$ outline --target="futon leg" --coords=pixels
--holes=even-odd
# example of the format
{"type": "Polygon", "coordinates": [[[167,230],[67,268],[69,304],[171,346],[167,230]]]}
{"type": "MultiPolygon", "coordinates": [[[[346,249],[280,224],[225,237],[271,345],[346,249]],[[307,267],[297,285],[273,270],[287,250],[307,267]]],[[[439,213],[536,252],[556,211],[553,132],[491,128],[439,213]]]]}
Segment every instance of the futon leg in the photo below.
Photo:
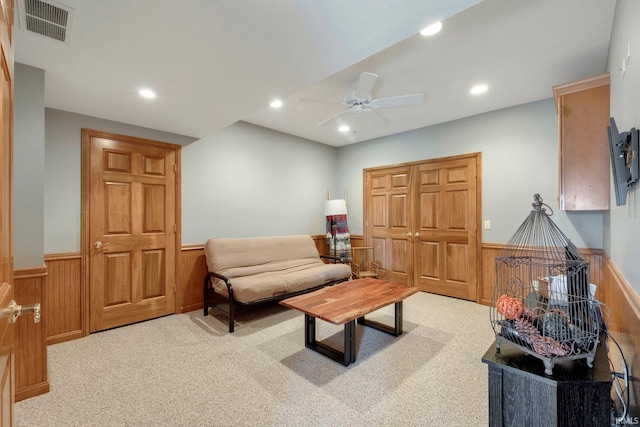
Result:
{"type": "Polygon", "coordinates": [[[205,276],[204,282],[203,293],[204,313],[204,317],[208,316],[208,308],[209,310],[208,301],[208,284],[209,278],[205,276]]]}
{"type": "Polygon", "coordinates": [[[235,316],[233,300],[229,299],[229,333],[235,332],[234,331],[234,325],[235,319],[234,321],[235,316]]]}

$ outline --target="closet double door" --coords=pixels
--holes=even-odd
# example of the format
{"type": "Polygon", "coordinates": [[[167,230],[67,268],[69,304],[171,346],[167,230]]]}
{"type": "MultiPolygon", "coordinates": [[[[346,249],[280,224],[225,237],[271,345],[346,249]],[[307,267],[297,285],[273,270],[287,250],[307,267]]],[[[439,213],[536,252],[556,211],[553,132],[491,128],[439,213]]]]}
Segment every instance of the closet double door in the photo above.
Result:
{"type": "Polygon", "coordinates": [[[471,154],[368,169],[364,169],[364,233],[367,244],[374,247],[375,258],[381,267],[381,277],[391,281],[415,286],[424,291],[471,300],[477,300],[477,285],[481,236],[480,223],[480,152],[471,154]]]}

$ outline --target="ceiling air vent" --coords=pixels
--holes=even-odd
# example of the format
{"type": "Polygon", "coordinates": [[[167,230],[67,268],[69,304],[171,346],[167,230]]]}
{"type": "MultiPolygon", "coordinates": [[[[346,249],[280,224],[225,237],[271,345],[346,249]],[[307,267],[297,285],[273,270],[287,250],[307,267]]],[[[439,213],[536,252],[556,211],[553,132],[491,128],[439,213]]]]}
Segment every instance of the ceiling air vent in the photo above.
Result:
{"type": "Polygon", "coordinates": [[[25,30],[34,33],[65,43],[69,42],[70,31],[74,10],[73,8],[53,1],[33,0],[20,0],[18,3],[18,9],[20,21],[20,27],[25,30]]]}

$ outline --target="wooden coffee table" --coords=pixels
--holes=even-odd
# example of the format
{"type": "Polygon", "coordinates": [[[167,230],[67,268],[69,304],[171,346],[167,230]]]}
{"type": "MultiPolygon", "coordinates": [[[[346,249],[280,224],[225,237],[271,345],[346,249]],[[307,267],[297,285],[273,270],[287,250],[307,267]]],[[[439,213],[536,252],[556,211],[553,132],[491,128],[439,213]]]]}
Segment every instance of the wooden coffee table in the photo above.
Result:
{"type": "Polygon", "coordinates": [[[345,282],[309,293],[286,299],[280,302],[284,306],[298,310],[305,314],[305,346],[347,366],[356,360],[355,335],[355,323],[365,325],[393,335],[398,336],[402,334],[402,305],[404,299],[418,292],[417,288],[370,278],[345,282]],[[344,350],[341,351],[316,340],[316,318],[338,325],[344,324],[344,350]],[[393,303],[395,304],[395,323],[393,327],[374,321],[366,320],[364,316],[393,303]]]}

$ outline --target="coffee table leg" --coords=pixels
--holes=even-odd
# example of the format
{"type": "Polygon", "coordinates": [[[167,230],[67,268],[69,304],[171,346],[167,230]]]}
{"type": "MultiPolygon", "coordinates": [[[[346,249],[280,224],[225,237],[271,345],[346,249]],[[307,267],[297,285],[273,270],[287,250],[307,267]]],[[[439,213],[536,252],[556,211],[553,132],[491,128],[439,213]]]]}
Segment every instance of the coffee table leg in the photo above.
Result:
{"type": "Polygon", "coordinates": [[[376,321],[372,321],[364,318],[364,316],[357,319],[358,323],[381,331],[390,334],[394,336],[400,336],[403,332],[402,328],[403,326],[403,302],[401,301],[396,303],[395,304],[395,312],[394,327],[389,326],[376,321]]]}
{"type": "Polygon", "coordinates": [[[305,313],[305,347],[309,348],[331,359],[341,363],[345,366],[347,366],[356,360],[356,350],[355,339],[356,333],[355,320],[349,322],[344,325],[344,351],[340,351],[323,343],[316,340],[315,330],[316,318],[305,313]]]}
{"type": "Polygon", "coordinates": [[[344,329],[344,360],[343,365],[347,366],[356,360],[356,353],[355,338],[356,334],[355,319],[345,324],[344,329]]]}
{"type": "Polygon", "coordinates": [[[305,314],[305,346],[310,346],[308,345],[316,342],[315,331],[315,317],[305,314]]]}

